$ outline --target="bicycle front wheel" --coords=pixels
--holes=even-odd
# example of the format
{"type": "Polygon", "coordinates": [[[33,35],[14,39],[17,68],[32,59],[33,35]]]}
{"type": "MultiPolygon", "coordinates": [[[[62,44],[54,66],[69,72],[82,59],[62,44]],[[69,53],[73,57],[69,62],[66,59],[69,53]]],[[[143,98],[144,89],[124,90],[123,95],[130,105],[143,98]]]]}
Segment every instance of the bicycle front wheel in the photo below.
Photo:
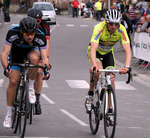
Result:
{"type": "Polygon", "coordinates": [[[105,98],[104,114],[104,129],[106,138],[114,138],[116,128],[117,112],[117,106],[115,93],[113,88],[111,87],[113,86],[110,86],[108,91],[106,91],[105,98]],[[108,96],[110,99],[110,94],[111,96],[111,103],[113,108],[112,109],[112,113],[109,113],[108,110],[108,96]]]}
{"type": "Polygon", "coordinates": [[[99,116],[99,105],[100,107],[99,99],[99,95],[98,91],[96,91],[93,97],[93,100],[92,109],[89,113],[89,121],[90,127],[92,134],[96,134],[98,130],[100,121],[99,116]]]}
{"type": "Polygon", "coordinates": [[[27,118],[29,111],[28,112],[29,102],[29,96],[28,91],[29,93],[28,88],[28,87],[29,86],[25,85],[25,90],[22,96],[22,100],[20,104],[20,112],[21,110],[19,117],[19,136],[22,138],[24,138],[25,133],[26,129],[27,118]]]}

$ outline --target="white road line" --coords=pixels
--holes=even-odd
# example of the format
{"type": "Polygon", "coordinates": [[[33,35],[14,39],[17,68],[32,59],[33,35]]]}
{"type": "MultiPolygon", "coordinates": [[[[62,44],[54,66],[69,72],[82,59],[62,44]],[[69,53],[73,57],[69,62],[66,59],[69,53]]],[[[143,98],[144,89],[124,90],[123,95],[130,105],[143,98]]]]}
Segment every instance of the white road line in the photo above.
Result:
{"type": "Polygon", "coordinates": [[[88,25],[80,25],[80,27],[88,27],[88,25]]]}
{"type": "Polygon", "coordinates": [[[89,126],[89,125],[80,120],[73,115],[66,111],[67,110],[61,109],[59,110],[68,116],[72,119],[80,124],[80,125],[85,126],[89,126]]]}
{"type": "Polygon", "coordinates": [[[75,88],[88,89],[89,88],[89,84],[84,80],[66,80],[66,81],[71,88],[75,88]]]}
{"type": "Polygon", "coordinates": [[[125,81],[115,81],[116,87],[116,89],[121,90],[121,89],[126,90],[137,90],[132,86],[130,85],[125,83],[125,81]]]}
{"type": "Polygon", "coordinates": [[[15,26],[20,24],[11,24],[11,26],[15,26]]]}
{"type": "Polygon", "coordinates": [[[55,104],[55,102],[54,102],[50,99],[44,94],[41,94],[41,96],[51,104],[55,104]]]}
{"type": "Polygon", "coordinates": [[[67,27],[74,27],[74,24],[66,24],[67,27]]]}
{"type": "Polygon", "coordinates": [[[56,27],[56,25],[54,25],[53,28],[50,29],[51,34],[52,32],[56,27]]]}
{"type": "MultiPolygon", "coordinates": [[[[23,137],[26,138],[62,138],[60,137],[23,137]]],[[[0,138],[18,138],[18,136],[0,136],[0,138]]]]}
{"type": "Polygon", "coordinates": [[[4,81],[3,79],[0,79],[0,87],[3,87],[4,81]]]}
{"type": "MultiPolygon", "coordinates": [[[[89,84],[84,80],[66,80],[66,81],[71,88],[75,88],[88,89],[89,88],[89,84]]],[[[137,89],[130,85],[125,83],[124,81],[115,81],[117,91],[118,90],[137,90],[137,89]]]]}
{"type": "Polygon", "coordinates": [[[43,84],[42,88],[43,87],[49,88],[47,87],[49,87],[44,79],[43,84]]]}

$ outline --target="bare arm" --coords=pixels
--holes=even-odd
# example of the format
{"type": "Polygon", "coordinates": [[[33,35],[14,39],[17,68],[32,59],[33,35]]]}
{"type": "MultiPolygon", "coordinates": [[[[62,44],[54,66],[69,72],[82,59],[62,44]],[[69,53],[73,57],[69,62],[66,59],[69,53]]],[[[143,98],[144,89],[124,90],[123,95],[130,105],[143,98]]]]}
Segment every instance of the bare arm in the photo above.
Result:
{"type": "Polygon", "coordinates": [[[96,51],[98,47],[98,43],[94,42],[91,42],[90,56],[91,61],[92,65],[91,70],[92,71],[94,66],[96,66],[96,51]]]}
{"type": "Polygon", "coordinates": [[[11,46],[9,46],[5,44],[4,45],[1,55],[1,62],[4,69],[8,66],[8,56],[11,50],[11,46]]]}
{"type": "Polygon", "coordinates": [[[50,50],[50,40],[47,39],[47,56],[49,60],[50,50]]]}
{"type": "Polygon", "coordinates": [[[130,66],[131,62],[131,57],[132,53],[131,55],[130,43],[126,43],[128,44],[123,44],[123,48],[125,53],[125,64],[126,66],[130,66]]]}
{"type": "Polygon", "coordinates": [[[44,67],[46,63],[47,65],[49,70],[49,59],[47,57],[47,49],[42,49],[44,50],[40,50],[42,59],[42,64],[44,67]]]}

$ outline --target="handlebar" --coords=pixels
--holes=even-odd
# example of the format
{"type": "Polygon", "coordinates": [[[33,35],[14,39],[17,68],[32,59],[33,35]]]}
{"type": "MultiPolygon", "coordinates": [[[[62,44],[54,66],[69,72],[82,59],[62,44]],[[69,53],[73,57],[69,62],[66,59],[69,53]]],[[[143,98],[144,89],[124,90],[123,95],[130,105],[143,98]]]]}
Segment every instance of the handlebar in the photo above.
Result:
{"type": "MultiPolygon", "coordinates": [[[[98,69],[97,72],[105,72],[114,73],[118,73],[121,71],[119,70],[114,70],[102,69],[98,69]]],[[[128,85],[132,79],[132,75],[131,71],[132,73],[132,68],[129,68],[128,72],[127,70],[128,78],[126,82],[128,85]]],[[[96,67],[93,67],[93,72],[92,76],[91,83],[94,82],[95,79],[96,67]]]]}
{"type": "MultiPolygon", "coordinates": [[[[50,73],[48,72],[48,68],[46,63],[45,66],[45,67],[39,65],[35,65],[31,64],[28,62],[26,63],[9,63],[6,69],[10,70],[11,66],[17,66],[27,68],[31,67],[32,68],[39,68],[43,69],[44,74],[46,77],[48,73],[50,77],[50,73]]],[[[50,69],[52,68],[52,67],[49,63],[50,69]]],[[[4,75],[5,75],[5,74],[4,73],[4,75]]],[[[49,77],[48,78],[49,80],[49,77]]]]}

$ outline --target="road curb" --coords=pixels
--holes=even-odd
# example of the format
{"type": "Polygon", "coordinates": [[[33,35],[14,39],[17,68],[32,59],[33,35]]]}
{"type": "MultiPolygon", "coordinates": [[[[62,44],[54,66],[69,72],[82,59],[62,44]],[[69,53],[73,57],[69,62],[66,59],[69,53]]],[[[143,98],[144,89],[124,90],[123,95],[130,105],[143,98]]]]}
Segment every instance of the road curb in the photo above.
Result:
{"type": "MultiPolygon", "coordinates": [[[[145,81],[149,83],[150,83],[150,78],[143,74],[140,74],[136,71],[132,69],[133,78],[135,76],[140,78],[140,79],[145,81]]],[[[115,58],[116,64],[117,66],[122,67],[124,66],[124,64],[120,62],[116,59],[115,58]]]]}

